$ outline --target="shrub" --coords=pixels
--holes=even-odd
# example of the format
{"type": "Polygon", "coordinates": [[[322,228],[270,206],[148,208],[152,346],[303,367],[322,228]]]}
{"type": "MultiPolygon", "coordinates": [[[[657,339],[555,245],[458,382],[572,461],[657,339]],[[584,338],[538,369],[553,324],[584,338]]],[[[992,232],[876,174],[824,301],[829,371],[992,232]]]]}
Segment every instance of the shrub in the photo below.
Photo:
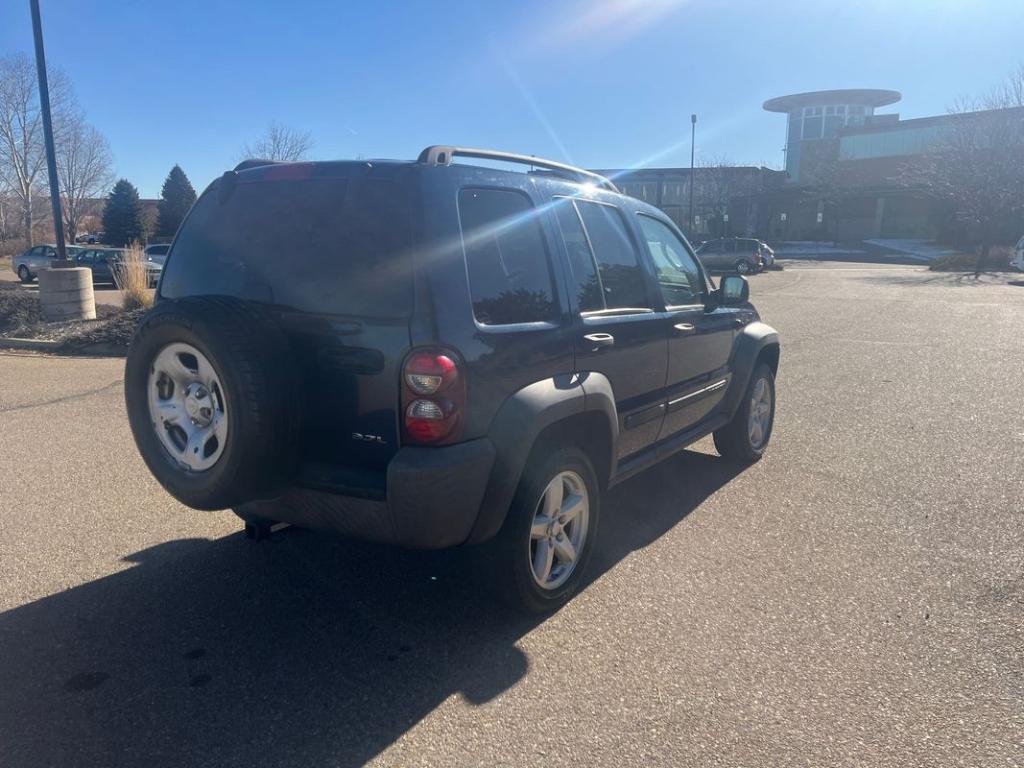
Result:
{"type": "Polygon", "coordinates": [[[122,305],[125,310],[134,310],[151,306],[153,299],[150,292],[148,274],[142,248],[137,241],[133,241],[123,252],[122,258],[113,270],[115,283],[122,294],[122,305]]]}
{"type": "Polygon", "coordinates": [[[1009,249],[993,246],[987,258],[982,264],[978,264],[979,256],[971,253],[961,253],[938,257],[929,262],[929,270],[934,271],[965,272],[974,272],[977,268],[981,270],[1003,270],[1007,269],[1010,256],[1009,249]]]}

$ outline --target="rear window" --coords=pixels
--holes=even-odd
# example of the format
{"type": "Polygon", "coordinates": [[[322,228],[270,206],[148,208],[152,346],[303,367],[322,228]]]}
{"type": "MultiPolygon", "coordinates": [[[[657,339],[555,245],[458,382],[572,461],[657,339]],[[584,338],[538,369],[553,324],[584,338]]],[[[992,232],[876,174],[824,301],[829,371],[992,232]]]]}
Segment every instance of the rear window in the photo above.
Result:
{"type": "Polygon", "coordinates": [[[557,314],[550,265],[537,213],[528,197],[517,191],[489,189],[463,189],[459,195],[459,209],[474,315],[479,323],[496,325],[553,320],[557,314]]]}
{"type": "Polygon", "coordinates": [[[315,178],[311,179],[238,181],[229,189],[222,188],[223,181],[209,189],[196,204],[178,234],[163,276],[161,294],[169,299],[192,295],[227,295],[312,312],[377,317],[403,317],[411,314],[413,289],[410,247],[410,220],[407,192],[395,181],[378,179],[315,178]]]}

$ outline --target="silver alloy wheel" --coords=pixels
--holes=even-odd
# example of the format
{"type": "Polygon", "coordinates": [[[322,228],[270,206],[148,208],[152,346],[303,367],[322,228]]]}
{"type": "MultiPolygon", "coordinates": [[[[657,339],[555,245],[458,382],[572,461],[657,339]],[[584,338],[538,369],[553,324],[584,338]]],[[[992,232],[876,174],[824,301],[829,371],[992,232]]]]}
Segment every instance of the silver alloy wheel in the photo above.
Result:
{"type": "Polygon", "coordinates": [[[563,585],[574,570],[586,541],[589,523],[589,499],[586,485],[580,475],[573,471],[567,470],[559,473],[547,485],[537,505],[531,527],[528,553],[531,571],[536,582],[542,589],[553,590],[563,585]]]}
{"type": "Polygon", "coordinates": [[[749,263],[745,260],[742,260],[737,263],[736,268],[738,273],[742,275],[748,274],[752,271],[749,263]]]}
{"type": "Polygon", "coordinates": [[[772,398],[771,389],[766,378],[760,377],[755,385],[751,397],[748,421],[748,434],[751,446],[756,450],[761,448],[765,443],[771,427],[772,413],[772,398]]]}
{"type": "Polygon", "coordinates": [[[228,413],[224,390],[216,370],[205,356],[191,345],[178,342],[165,346],[153,360],[148,381],[148,399],[151,421],[160,442],[174,460],[188,471],[201,472],[213,467],[222,454],[228,435],[228,413]]]}

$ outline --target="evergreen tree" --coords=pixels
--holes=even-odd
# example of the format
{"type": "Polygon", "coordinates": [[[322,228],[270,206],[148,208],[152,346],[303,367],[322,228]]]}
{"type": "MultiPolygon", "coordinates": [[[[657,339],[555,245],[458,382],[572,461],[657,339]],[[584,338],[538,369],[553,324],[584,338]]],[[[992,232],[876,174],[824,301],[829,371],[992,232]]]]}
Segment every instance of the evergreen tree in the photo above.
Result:
{"type": "Polygon", "coordinates": [[[146,237],[145,218],[137,189],[127,179],[122,179],[117,182],[107,198],[103,214],[103,223],[106,242],[112,245],[122,247],[134,241],[144,244],[146,237]]]}
{"type": "Polygon", "coordinates": [[[176,163],[169,173],[163,185],[160,199],[158,203],[158,219],[156,230],[157,236],[170,238],[174,236],[185,215],[196,199],[196,193],[183,170],[176,163]]]}

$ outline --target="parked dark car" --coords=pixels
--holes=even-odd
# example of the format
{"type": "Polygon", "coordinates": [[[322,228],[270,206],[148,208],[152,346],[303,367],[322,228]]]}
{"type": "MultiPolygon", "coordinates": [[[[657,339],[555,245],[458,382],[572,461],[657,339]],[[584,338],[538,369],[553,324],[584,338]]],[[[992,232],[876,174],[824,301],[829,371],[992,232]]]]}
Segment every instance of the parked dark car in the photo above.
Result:
{"type": "Polygon", "coordinates": [[[93,283],[108,283],[116,286],[113,271],[120,261],[123,253],[122,249],[102,248],[89,248],[80,252],[75,259],[79,266],[88,268],[93,272],[93,283]]]}
{"type": "Polygon", "coordinates": [[[760,241],[752,238],[716,238],[702,243],[696,250],[696,254],[705,268],[717,271],[734,271],[742,275],[757,273],[763,269],[764,265],[761,245],[760,241]]]}
{"type": "MultiPolygon", "coordinates": [[[[89,248],[81,252],[76,258],[78,265],[92,269],[94,283],[108,283],[117,287],[117,274],[124,257],[124,250],[115,248],[89,248]]],[[[143,263],[147,273],[147,282],[150,287],[156,287],[162,268],[162,262],[146,259],[143,263]]]]}
{"type": "Polygon", "coordinates": [[[125,380],[127,409],[136,443],[151,472],[173,496],[196,509],[233,508],[253,538],[265,537],[273,521],[419,548],[481,544],[493,579],[511,604],[534,613],[558,608],[578,589],[595,541],[605,490],[711,433],[723,458],[757,462],[771,439],[780,342],[749,303],[746,279],[731,274],[714,287],[673,222],[655,207],[622,194],[604,177],[554,162],[493,151],[437,146],[425,149],[417,161],[243,163],[211,184],[186,216],[168,256],[155,307],[140,325],[129,352],[125,380]],[[525,174],[452,162],[457,157],[500,160],[538,169],[525,174]]]}

